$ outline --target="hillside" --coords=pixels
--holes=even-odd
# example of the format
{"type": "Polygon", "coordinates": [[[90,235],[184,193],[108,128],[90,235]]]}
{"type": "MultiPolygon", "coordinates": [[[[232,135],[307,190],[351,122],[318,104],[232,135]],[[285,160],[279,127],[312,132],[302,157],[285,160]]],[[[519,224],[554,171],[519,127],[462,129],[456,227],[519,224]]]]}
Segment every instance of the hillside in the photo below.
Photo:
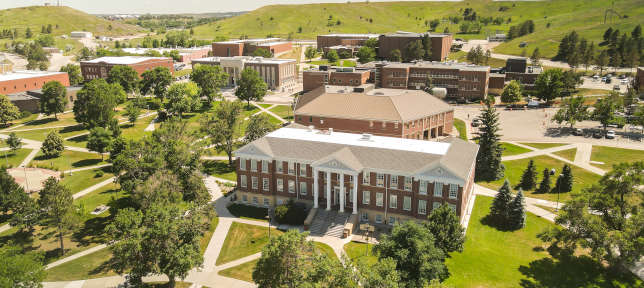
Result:
{"type": "Polygon", "coordinates": [[[51,24],[53,28],[52,35],[57,36],[80,30],[93,32],[95,35],[106,36],[130,35],[145,32],[142,28],[135,26],[109,21],[68,7],[44,6],[34,6],[28,7],[0,10],[0,30],[17,28],[21,37],[24,37],[25,30],[28,26],[36,35],[40,33],[42,25],[51,24]]]}
{"type": "MultiPolygon", "coordinates": [[[[518,49],[518,43],[525,41],[529,43],[529,54],[534,47],[539,47],[545,57],[554,56],[558,42],[564,34],[575,28],[581,35],[598,43],[604,30],[608,28],[610,24],[603,24],[604,13],[612,1],[600,0],[563,0],[516,2],[494,2],[490,0],[471,0],[462,2],[405,2],[335,3],[296,5],[272,5],[263,7],[245,14],[204,25],[195,28],[195,36],[204,39],[212,39],[216,36],[231,38],[238,38],[243,34],[253,37],[264,37],[270,34],[286,38],[290,32],[295,39],[315,39],[316,35],[335,32],[340,33],[385,33],[399,30],[420,32],[429,29],[425,22],[435,19],[446,19],[450,16],[462,15],[465,8],[473,8],[479,17],[502,17],[506,20],[501,24],[484,26],[479,34],[456,34],[455,38],[482,39],[498,30],[506,33],[510,26],[532,19],[536,25],[535,32],[501,45],[494,50],[499,53],[520,54],[522,49],[518,49]],[[501,6],[506,6],[507,10],[499,11],[501,6]],[[507,18],[511,18],[511,22],[507,23],[507,18]],[[301,33],[297,32],[301,26],[301,33]],[[548,22],[550,27],[546,28],[548,22]]],[[[638,24],[644,24],[644,0],[616,0],[613,8],[621,15],[626,14],[628,18],[615,20],[612,26],[629,32],[638,24]]],[[[447,28],[453,33],[458,33],[460,24],[451,24],[446,20],[442,20],[435,31],[442,32],[447,28]]]]}

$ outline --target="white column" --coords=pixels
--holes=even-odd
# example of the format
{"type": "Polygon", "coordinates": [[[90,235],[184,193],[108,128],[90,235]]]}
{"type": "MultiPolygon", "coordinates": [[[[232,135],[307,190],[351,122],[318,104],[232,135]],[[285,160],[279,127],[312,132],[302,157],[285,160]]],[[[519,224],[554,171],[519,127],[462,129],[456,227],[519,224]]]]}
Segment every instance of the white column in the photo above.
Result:
{"type": "Polygon", "coordinates": [[[345,200],[345,192],[344,177],[344,173],[341,173],[340,176],[340,205],[339,212],[342,213],[344,212],[345,200]]]}
{"type": "Polygon", "coordinates": [[[358,184],[358,180],[357,182],[358,176],[358,174],[354,174],[353,177],[353,209],[352,214],[357,214],[357,203],[358,199],[357,194],[358,188],[357,190],[358,184]]]}
{"type": "Polygon", "coordinates": [[[318,204],[319,186],[318,179],[319,173],[317,169],[313,168],[314,182],[314,186],[313,190],[314,194],[314,208],[318,208],[318,204]]]}
{"type": "Polygon", "coordinates": [[[331,173],[330,171],[326,171],[326,195],[327,205],[326,209],[328,212],[331,208],[331,173]]]}

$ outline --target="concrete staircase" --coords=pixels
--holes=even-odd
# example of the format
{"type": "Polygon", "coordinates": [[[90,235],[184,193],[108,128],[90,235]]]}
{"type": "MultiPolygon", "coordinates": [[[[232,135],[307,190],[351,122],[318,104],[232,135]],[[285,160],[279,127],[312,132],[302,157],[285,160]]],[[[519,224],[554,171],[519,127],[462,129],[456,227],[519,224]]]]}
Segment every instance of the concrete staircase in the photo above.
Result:
{"type": "Polygon", "coordinates": [[[328,211],[324,209],[320,209],[317,213],[313,222],[310,229],[311,235],[316,236],[331,236],[339,238],[342,238],[343,234],[343,230],[345,225],[350,217],[350,213],[340,213],[334,210],[328,211]]]}

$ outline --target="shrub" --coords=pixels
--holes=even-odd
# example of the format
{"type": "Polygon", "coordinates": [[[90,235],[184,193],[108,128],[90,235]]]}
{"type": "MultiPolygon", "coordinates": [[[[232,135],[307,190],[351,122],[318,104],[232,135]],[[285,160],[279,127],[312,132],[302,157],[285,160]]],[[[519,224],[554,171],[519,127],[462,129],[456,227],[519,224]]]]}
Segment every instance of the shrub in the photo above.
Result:
{"type": "Polygon", "coordinates": [[[302,225],[306,217],[306,208],[304,204],[300,203],[296,203],[291,199],[287,204],[280,205],[275,208],[275,217],[278,223],[282,224],[297,225],[302,225]]]}
{"type": "Polygon", "coordinates": [[[20,117],[22,118],[20,119],[23,119],[31,116],[32,114],[31,112],[27,111],[21,111],[20,117]]]}
{"type": "Polygon", "coordinates": [[[100,170],[95,174],[95,178],[99,178],[104,176],[104,172],[101,170],[100,170]]]}

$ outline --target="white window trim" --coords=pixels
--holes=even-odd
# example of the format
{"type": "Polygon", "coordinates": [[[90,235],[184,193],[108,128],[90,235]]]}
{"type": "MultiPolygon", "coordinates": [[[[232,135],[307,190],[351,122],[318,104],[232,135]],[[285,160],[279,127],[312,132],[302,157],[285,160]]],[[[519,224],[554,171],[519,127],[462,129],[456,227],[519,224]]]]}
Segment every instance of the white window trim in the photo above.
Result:
{"type": "Polygon", "coordinates": [[[240,170],[244,170],[245,171],[247,167],[246,166],[246,160],[245,158],[241,158],[239,159],[240,163],[240,170]]]}
{"type": "Polygon", "coordinates": [[[240,179],[241,185],[242,188],[246,188],[248,187],[247,182],[247,176],[245,175],[240,175],[240,179]]]}
{"type": "Polygon", "coordinates": [[[251,188],[254,189],[258,189],[258,178],[254,176],[252,176],[251,179],[251,186],[252,184],[251,188]]]}
{"type": "Polygon", "coordinates": [[[365,191],[367,190],[363,191],[363,204],[368,205],[370,204],[370,191],[365,191]]]}
{"type": "Polygon", "coordinates": [[[292,194],[296,193],[296,188],[295,181],[293,180],[288,180],[288,193],[292,194]],[[291,192],[291,187],[293,187],[293,189],[291,192]],[[294,185],[291,185],[292,184],[294,185]]]}
{"type": "Polygon", "coordinates": [[[269,191],[270,186],[269,179],[270,178],[264,177],[262,179],[262,190],[267,191],[269,191]]]}
{"type": "Polygon", "coordinates": [[[411,197],[409,196],[404,196],[403,199],[403,210],[407,211],[411,211],[412,205],[411,201],[411,197]],[[404,207],[407,206],[407,202],[408,203],[408,207],[404,207]]]}
{"type": "Polygon", "coordinates": [[[307,190],[307,183],[305,182],[300,182],[300,195],[307,195],[308,191],[307,190]]]}
{"type": "Polygon", "coordinates": [[[422,195],[427,195],[427,187],[428,185],[427,181],[421,180],[419,182],[419,194],[422,195]]]}
{"type": "Polygon", "coordinates": [[[393,209],[397,209],[397,195],[390,195],[389,204],[389,208],[393,209]]]}
{"type": "Polygon", "coordinates": [[[427,207],[427,201],[425,200],[419,200],[418,209],[418,214],[422,215],[426,215],[427,207]],[[421,205],[422,202],[424,202],[424,205],[421,205]]]}
{"type": "Polygon", "coordinates": [[[433,195],[436,197],[442,197],[443,187],[443,183],[439,182],[434,182],[434,191],[433,195]],[[436,193],[439,192],[439,194],[436,193]]]}
{"type": "Polygon", "coordinates": [[[277,180],[277,191],[279,192],[283,192],[284,190],[284,183],[283,179],[279,178],[277,180]]]}
{"type": "Polygon", "coordinates": [[[384,205],[384,193],[378,192],[376,194],[376,206],[379,207],[383,207],[384,205]]]}
{"type": "Polygon", "coordinates": [[[449,184],[449,198],[452,199],[457,199],[458,195],[458,185],[454,184],[449,184]]]}

